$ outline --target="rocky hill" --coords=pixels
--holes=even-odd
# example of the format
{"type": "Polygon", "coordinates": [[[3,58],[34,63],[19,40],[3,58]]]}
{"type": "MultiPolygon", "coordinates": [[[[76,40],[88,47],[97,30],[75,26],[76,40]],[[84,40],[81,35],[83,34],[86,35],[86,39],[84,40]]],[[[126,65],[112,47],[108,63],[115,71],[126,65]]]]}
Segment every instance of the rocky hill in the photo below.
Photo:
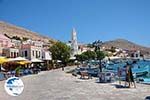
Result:
{"type": "Polygon", "coordinates": [[[0,21],[0,34],[3,34],[9,36],[11,38],[15,36],[22,38],[26,38],[34,40],[40,40],[47,43],[50,41],[56,41],[48,37],[43,36],[35,32],[33,32],[29,30],[16,26],[2,21],[0,21]]]}
{"type": "Polygon", "coordinates": [[[104,47],[109,48],[113,46],[114,47],[123,48],[121,49],[135,50],[139,50],[143,52],[145,54],[150,54],[150,48],[149,47],[145,47],[134,43],[124,39],[117,39],[115,40],[104,42],[103,46],[106,46],[104,47]]]}

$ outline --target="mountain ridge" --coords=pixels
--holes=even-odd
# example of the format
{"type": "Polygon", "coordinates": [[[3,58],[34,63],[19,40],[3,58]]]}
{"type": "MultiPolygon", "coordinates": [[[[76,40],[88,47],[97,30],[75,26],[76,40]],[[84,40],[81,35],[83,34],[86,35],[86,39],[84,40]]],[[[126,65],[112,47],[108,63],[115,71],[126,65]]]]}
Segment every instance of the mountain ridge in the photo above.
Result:
{"type": "Polygon", "coordinates": [[[146,47],[135,43],[125,39],[114,39],[116,40],[112,40],[104,42],[103,45],[104,46],[107,48],[109,48],[113,46],[113,47],[122,48],[120,49],[134,50],[139,50],[143,52],[145,54],[150,54],[150,47],[146,47]]]}
{"type": "Polygon", "coordinates": [[[54,41],[55,41],[55,40],[49,37],[44,36],[36,32],[31,31],[25,28],[23,28],[19,26],[14,25],[3,21],[0,21],[0,34],[8,35],[10,37],[17,36],[23,38],[24,37],[34,40],[40,40],[47,43],[50,41],[48,40],[54,41]]]}

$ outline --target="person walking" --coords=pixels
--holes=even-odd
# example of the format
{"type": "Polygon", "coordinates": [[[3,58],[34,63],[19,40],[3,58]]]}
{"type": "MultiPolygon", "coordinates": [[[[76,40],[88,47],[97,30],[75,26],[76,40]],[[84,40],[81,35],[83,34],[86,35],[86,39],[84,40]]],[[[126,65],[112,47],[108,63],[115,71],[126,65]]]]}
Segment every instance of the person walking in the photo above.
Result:
{"type": "Polygon", "coordinates": [[[126,69],[126,80],[125,85],[126,87],[126,82],[128,82],[129,89],[131,87],[132,83],[134,84],[134,88],[136,88],[136,86],[134,80],[133,73],[132,72],[131,65],[128,63],[127,62],[126,69]]]}

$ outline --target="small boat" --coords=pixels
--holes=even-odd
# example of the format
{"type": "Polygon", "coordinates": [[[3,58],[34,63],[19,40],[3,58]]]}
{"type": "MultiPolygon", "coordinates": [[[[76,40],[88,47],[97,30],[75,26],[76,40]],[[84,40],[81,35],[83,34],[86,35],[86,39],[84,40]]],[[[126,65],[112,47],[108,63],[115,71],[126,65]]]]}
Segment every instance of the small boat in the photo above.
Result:
{"type": "Polygon", "coordinates": [[[139,81],[139,83],[146,84],[150,85],[150,78],[140,78],[139,81]]]}
{"type": "Polygon", "coordinates": [[[136,77],[140,77],[145,76],[149,73],[146,71],[144,72],[136,73],[136,77]]]}
{"type": "Polygon", "coordinates": [[[133,73],[137,74],[136,75],[136,77],[140,77],[145,76],[149,73],[149,66],[144,66],[146,67],[134,68],[132,69],[133,73]]]}

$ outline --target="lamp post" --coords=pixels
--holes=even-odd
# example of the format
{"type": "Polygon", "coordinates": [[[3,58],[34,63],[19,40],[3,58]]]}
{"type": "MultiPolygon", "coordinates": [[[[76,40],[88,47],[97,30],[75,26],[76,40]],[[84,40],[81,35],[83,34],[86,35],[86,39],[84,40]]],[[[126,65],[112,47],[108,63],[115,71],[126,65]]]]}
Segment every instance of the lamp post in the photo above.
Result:
{"type": "MultiPolygon", "coordinates": [[[[100,51],[100,46],[102,45],[102,41],[98,40],[93,43],[95,48],[95,52],[100,51]]],[[[98,56],[97,59],[99,60],[99,66],[100,72],[99,81],[102,82],[102,68],[101,59],[100,58],[98,59],[98,56]]]]}
{"type": "MultiPolygon", "coordinates": [[[[98,40],[93,43],[95,48],[95,52],[100,51],[100,46],[103,44],[102,41],[98,40]]],[[[97,59],[99,60],[99,66],[100,72],[102,72],[101,59],[97,59]]]]}
{"type": "Polygon", "coordinates": [[[94,42],[93,41],[94,48],[95,46],[95,51],[100,51],[100,46],[103,44],[102,41],[98,40],[94,42]]]}

